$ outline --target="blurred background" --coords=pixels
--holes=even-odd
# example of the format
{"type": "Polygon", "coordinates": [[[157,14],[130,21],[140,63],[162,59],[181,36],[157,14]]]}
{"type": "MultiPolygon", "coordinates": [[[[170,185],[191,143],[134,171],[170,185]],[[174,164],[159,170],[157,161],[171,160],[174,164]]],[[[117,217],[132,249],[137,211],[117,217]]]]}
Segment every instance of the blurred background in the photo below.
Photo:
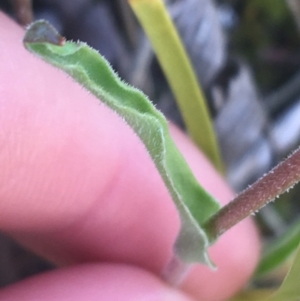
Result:
{"type": "MultiPolygon", "coordinates": [[[[226,178],[230,186],[238,193],[261,176],[299,145],[300,136],[300,2],[296,0],[165,0],[166,4],[180,34],[202,87],[205,92],[226,167],[226,178]]],[[[85,41],[104,55],[123,79],[142,90],[166,116],[184,130],[184,125],[174,99],[150,45],[126,1],[122,0],[1,0],[0,9],[23,25],[34,19],[45,19],[52,23],[60,33],[68,39],[85,41]]],[[[53,266],[22,248],[3,235],[0,235],[0,287],[33,274],[53,268],[53,266]]],[[[300,207],[297,202],[300,196],[300,189],[297,187],[277,202],[264,208],[256,217],[266,240],[281,235],[293,220],[297,219],[300,207]]]]}

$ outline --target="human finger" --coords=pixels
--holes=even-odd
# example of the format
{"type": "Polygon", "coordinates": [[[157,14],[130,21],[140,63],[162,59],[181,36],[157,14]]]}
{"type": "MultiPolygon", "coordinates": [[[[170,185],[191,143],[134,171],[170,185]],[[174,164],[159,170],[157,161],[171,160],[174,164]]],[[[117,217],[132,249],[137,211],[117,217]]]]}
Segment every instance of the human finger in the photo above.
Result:
{"type": "Polygon", "coordinates": [[[100,300],[111,301],[171,301],[192,301],[177,290],[172,289],[152,274],[139,268],[120,264],[86,264],[60,269],[33,277],[29,278],[0,291],[0,300],[11,301],[19,300],[28,301],[52,301],[56,300],[65,301],[69,300],[76,301],[96,301],[100,300]]]}
{"type": "MultiPolygon", "coordinates": [[[[3,167],[0,177],[2,182],[1,199],[1,228],[27,246],[59,264],[102,260],[122,262],[141,266],[159,274],[172,254],[172,246],[179,228],[178,215],[160,178],[141,143],[124,122],[85,91],[60,72],[29,55],[21,46],[20,42],[23,32],[6,19],[2,17],[0,28],[3,46],[0,51],[4,63],[1,82],[7,83],[2,90],[2,142],[5,146],[0,154],[0,161],[3,167]],[[18,75],[18,90],[14,86],[16,82],[16,66],[24,71],[18,75]]],[[[220,268],[214,279],[223,284],[219,289],[212,289],[208,282],[210,271],[203,272],[207,277],[201,277],[202,289],[197,285],[198,277],[206,268],[201,268],[191,276],[183,287],[194,294],[221,296],[225,287],[227,296],[241,287],[253,270],[257,260],[258,248],[257,237],[252,224],[247,222],[236,228],[237,234],[225,237],[215,247],[217,254],[222,254],[224,248],[229,251],[231,246],[235,246],[235,256],[230,253],[215,261],[220,268]],[[246,250],[241,242],[240,235],[247,238],[252,247],[246,250]],[[236,271],[232,268],[239,265],[243,267],[236,271]]],[[[203,157],[185,137],[177,131],[174,136],[198,178],[206,188],[224,202],[231,198],[232,194],[225,184],[203,157]]]]}

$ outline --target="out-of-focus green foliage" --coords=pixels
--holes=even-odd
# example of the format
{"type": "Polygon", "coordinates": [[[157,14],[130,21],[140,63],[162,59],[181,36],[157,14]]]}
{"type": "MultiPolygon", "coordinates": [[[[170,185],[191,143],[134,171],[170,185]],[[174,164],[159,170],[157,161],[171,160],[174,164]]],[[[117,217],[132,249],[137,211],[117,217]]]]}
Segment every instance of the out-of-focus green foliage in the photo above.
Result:
{"type": "Polygon", "coordinates": [[[296,249],[299,244],[300,240],[300,221],[297,221],[294,225],[290,227],[282,237],[278,238],[271,244],[268,247],[263,254],[259,265],[256,272],[256,276],[258,277],[267,273],[277,267],[285,261],[292,253],[296,249]]]}
{"type": "Polygon", "coordinates": [[[254,69],[257,81],[262,89],[268,92],[277,87],[289,76],[296,71],[295,66],[297,63],[297,55],[300,44],[300,40],[295,21],[287,5],[287,2],[282,0],[249,0],[245,1],[240,1],[237,6],[240,16],[239,23],[233,37],[233,44],[236,51],[245,55],[252,69],[254,69]]]}

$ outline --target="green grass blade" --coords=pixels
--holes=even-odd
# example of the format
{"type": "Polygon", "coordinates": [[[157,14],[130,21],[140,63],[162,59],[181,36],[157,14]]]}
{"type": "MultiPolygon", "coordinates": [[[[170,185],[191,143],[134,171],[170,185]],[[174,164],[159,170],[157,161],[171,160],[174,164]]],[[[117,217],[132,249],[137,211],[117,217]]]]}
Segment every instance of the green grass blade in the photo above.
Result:
{"type": "Polygon", "coordinates": [[[263,254],[258,267],[256,271],[255,277],[259,277],[271,271],[277,267],[285,261],[296,249],[299,244],[300,240],[300,221],[298,221],[286,231],[286,233],[272,243],[269,244],[263,253],[263,254]]]}
{"type": "Polygon", "coordinates": [[[187,54],[176,30],[162,0],[128,0],[131,6],[149,38],[175,97],[180,109],[188,131],[191,137],[198,146],[210,159],[219,171],[223,171],[223,166],[218,145],[205,99],[194,72],[187,54]]]}
{"type": "Polygon", "coordinates": [[[254,289],[256,290],[251,290],[244,292],[239,293],[238,295],[234,297],[227,301],[261,301],[270,296],[274,291],[275,290],[261,289],[254,289]]]}
{"type": "Polygon", "coordinates": [[[207,235],[201,226],[209,217],[219,209],[219,205],[198,183],[170,136],[166,119],[155,108],[142,92],[124,83],[111,68],[106,60],[97,52],[83,43],[63,42],[57,32],[46,21],[38,21],[29,27],[24,40],[25,47],[38,56],[67,73],[105,104],[118,114],[128,123],[144,144],[157,168],[179,212],[181,220],[181,228],[174,248],[176,255],[180,257],[182,261],[186,263],[201,262],[211,264],[207,254],[209,243],[207,235]]]}
{"type": "Polygon", "coordinates": [[[300,275],[300,247],[298,247],[293,263],[288,273],[279,289],[273,294],[269,297],[265,299],[262,300],[264,301],[299,301],[300,299],[300,287],[299,283],[300,275]]]}

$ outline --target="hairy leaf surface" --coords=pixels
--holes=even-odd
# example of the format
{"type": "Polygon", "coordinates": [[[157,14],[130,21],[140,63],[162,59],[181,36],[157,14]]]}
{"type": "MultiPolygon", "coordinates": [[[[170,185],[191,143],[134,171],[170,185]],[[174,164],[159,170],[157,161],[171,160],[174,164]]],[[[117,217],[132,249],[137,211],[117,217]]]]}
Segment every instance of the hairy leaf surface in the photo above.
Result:
{"type": "Polygon", "coordinates": [[[139,137],[147,149],[169,192],[178,209],[181,220],[181,228],[174,247],[175,253],[183,261],[187,263],[199,262],[211,264],[207,254],[209,243],[207,235],[201,226],[209,217],[219,209],[219,205],[214,198],[207,193],[197,182],[187,164],[175,145],[169,134],[167,122],[161,113],[157,111],[144,94],[140,91],[124,83],[111,68],[108,63],[99,53],[83,43],[64,42],[63,38],[46,21],[37,21],[28,28],[24,41],[26,48],[51,64],[66,72],[93,94],[102,102],[108,106],[123,118],[139,137]]]}

